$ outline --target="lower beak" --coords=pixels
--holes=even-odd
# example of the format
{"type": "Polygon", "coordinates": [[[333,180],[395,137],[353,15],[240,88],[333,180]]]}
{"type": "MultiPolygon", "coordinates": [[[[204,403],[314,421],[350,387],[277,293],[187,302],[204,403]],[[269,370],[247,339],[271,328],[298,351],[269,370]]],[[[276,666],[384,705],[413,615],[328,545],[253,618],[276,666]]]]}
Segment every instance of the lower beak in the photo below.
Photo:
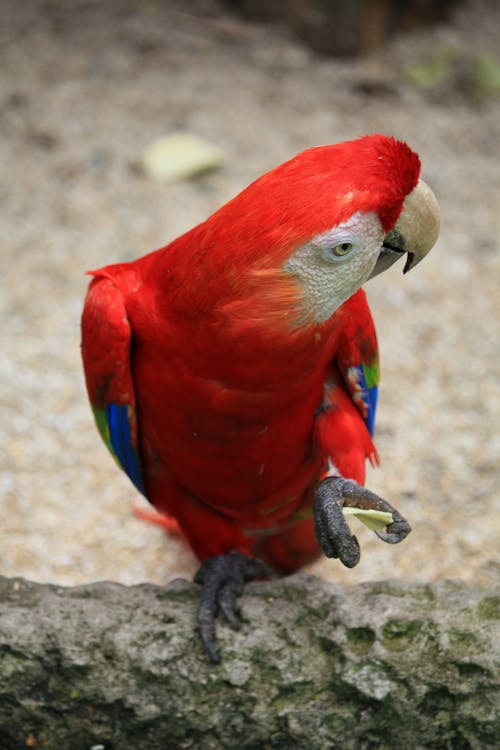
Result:
{"type": "Polygon", "coordinates": [[[440,221],[440,210],[434,194],[424,181],[419,180],[417,186],[405,199],[400,217],[393,228],[385,237],[377,261],[369,278],[372,278],[388,268],[403,255],[408,255],[403,271],[405,273],[413,268],[425,257],[435,244],[439,233],[440,221]]]}

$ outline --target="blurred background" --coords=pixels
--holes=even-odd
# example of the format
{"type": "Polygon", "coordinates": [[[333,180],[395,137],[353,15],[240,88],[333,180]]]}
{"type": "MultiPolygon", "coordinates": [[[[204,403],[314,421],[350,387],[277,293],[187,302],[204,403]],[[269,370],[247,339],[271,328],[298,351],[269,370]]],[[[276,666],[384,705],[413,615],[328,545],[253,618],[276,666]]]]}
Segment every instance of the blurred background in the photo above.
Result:
{"type": "Polygon", "coordinates": [[[383,368],[376,441],[383,465],[368,475],[368,485],[398,507],[413,525],[413,533],[401,546],[385,546],[355,520],[351,524],[362,544],[362,562],[351,572],[326,559],[311,567],[313,573],[345,583],[399,576],[423,581],[452,576],[488,584],[498,575],[500,364],[500,44],[500,4],[494,0],[471,0],[443,3],[438,17],[425,0],[403,3],[379,0],[345,3],[294,0],[284,15],[280,4],[238,1],[110,0],[0,0],[0,337],[0,574],[70,584],[100,579],[161,582],[192,574],[198,564],[182,543],[132,515],[137,493],[106,452],[94,426],[84,389],[79,350],[79,320],[87,282],[85,270],[136,257],[163,245],[207,216],[257,176],[309,146],[340,141],[377,131],[403,138],[421,155],[424,179],[433,187],[442,208],[442,231],[437,247],[417,270],[404,278],[398,265],[366,286],[378,330],[383,368]],[[194,134],[218,149],[224,160],[216,169],[182,179],[164,179],[145,156],[158,138],[177,132],[194,134]]]}

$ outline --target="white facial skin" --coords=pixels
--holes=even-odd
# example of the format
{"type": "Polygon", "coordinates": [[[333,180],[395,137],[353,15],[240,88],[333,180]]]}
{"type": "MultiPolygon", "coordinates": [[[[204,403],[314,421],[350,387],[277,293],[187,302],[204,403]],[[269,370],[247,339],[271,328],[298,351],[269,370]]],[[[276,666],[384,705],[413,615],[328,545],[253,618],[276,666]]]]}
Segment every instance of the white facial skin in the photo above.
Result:
{"type": "Polygon", "coordinates": [[[298,323],[313,319],[317,324],[326,321],[344,301],[348,299],[369,277],[377,260],[385,234],[377,213],[373,212],[366,213],[357,212],[347,221],[322,234],[317,235],[308,242],[298,247],[286,261],[283,267],[286,272],[296,277],[303,292],[303,314],[298,323]]]}

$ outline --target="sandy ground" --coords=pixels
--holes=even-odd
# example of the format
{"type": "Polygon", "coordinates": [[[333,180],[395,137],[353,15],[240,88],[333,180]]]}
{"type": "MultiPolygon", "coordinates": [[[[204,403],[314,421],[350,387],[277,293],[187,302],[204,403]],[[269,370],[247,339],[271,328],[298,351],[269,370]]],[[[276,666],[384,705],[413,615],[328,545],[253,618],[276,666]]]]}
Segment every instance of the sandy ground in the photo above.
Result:
{"type": "Polygon", "coordinates": [[[494,3],[473,2],[457,13],[451,25],[396,38],[371,58],[353,62],[318,58],[280,30],[239,22],[207,1],[194,4],[147,2],[9,2],[2,0],[0,49],[1,337],[0,573],[71,584],[103,578],[129,583],[147,580],[160,583],[193,572],[197,563],[183,544],[131,515],[136,492],[116,468],[96,434],[84,390],[79,353],[79,318],[86,285],[84,270],[137,256],[165,243],[206,216],[255,177],[304,148],[379,131],[405,138],[421,155],[425,179],[432,185],[442,206],[442,235],[432,255],[408,277],[397,267],[369,284],[368,291],[379,333],[383,371],[377,438],[383,466],[369,475],[369,486],[397,505],[414,526],[412,535],[399,547],[385,546],[354,520],[363,548],[363,560],[353,572],[325,559],[311,570],[333,580],[356,582],[394,576],[425,580],[452,576],[489,583],[495,578],[498,541],[500,374],[499,338],[500,208],[500,100],[492,97],[479,103],[462,91],[459,75],[426,92],[407,84],[404,69],[426,61],[437,51],[451,47],[459,51],[460,62],[478,50],[495,52],[500,15],[494,3]],[[197,133],[225,149],[227,166],[198,180],[166,185],[150,182],[136,170],[141,153],[154,137],[180,128],[197,133]]]}

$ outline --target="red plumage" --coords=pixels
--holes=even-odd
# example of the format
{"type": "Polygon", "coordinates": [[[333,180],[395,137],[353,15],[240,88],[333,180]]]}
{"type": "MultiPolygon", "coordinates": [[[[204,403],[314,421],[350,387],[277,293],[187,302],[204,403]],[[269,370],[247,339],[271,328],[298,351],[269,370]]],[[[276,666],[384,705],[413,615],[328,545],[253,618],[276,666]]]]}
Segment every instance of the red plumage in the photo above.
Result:
{"type": "Polygon", "coordinates": [[[377,356],[375,332],[364,292],[359,290],[324,323],[296,322],[300,293],[296,280],[282,268],[293,249],[360,212],[377,212],[385,232],[395,224],[406,196],[417,185],[419,158],[404,144],[383,136],[368,136],[357,141],[311,149],[263,176],[203,223],[165,247],[131,263],[113,265],[94,272],[82,319],[82,349],[88,392],[97,416],[111,404],[126,406],[132,447],[137,451],[146,496],[159,511],[174,517],[200,560],[235,549],[257,555],[283,570],[293,570],[321,553],[314,536],[311,506],[314,490],[332,462],[340,473],[363,484],[365,459],[377,460],[361,406],[346,376],[352,367],[372,366],[377,356]]]}

